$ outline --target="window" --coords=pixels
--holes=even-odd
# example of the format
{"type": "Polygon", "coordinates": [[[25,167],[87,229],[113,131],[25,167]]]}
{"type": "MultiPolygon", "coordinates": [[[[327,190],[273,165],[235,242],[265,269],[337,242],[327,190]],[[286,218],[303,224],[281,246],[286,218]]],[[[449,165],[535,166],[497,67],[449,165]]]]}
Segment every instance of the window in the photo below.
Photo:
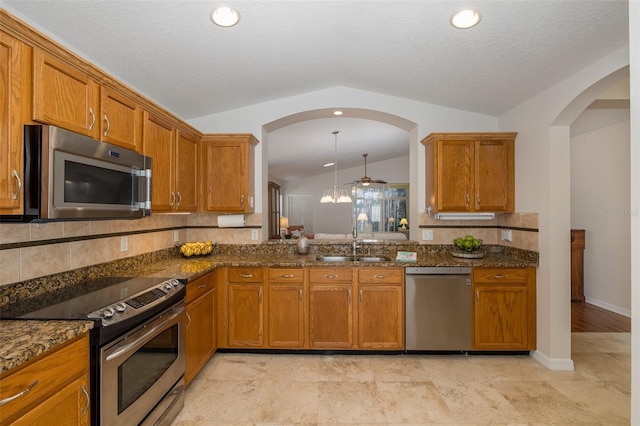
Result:
{"type": "Polygon", "coordinates": [[[352,194],[354,201],[354,216],[357,221],[357,226],[358,232],[397,232],[401,218],[408,218],[408,211],[409,183],[404,184],[373,184],[369,186],[363,186],[359,185],[352,187],[352,194]]]}

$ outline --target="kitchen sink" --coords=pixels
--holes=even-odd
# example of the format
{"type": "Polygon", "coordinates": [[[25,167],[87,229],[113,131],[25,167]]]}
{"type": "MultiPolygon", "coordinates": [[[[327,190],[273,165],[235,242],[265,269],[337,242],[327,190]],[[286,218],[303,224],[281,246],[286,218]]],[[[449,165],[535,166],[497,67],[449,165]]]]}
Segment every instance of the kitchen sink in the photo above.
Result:
{"type": "Polygon", "coordinates": [[[382,256],[346,256],[324,255],[317,255],[316,258],[317,261],[326,262],[379,262],[386,262],[391,261],[391,258],[382,256]]]}

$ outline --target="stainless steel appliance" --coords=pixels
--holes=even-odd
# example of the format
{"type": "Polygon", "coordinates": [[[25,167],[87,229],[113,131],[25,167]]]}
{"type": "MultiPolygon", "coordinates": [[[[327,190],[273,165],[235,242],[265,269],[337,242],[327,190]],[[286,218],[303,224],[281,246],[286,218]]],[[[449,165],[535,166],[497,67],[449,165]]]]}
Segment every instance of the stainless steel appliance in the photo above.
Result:
{"type": "Polygon", "coordinates": [[[26,299],[2,309],[0,313],[1,318],[34,319],[78,319],[94,321],[94,328],[90,331],[91,353],[91,408],[93,425],[121,425],[146,424],[169,425],[184,406],[184,389],[186,312],[184,307],[185,283],[177,279],[155,278],[114,278],[101,279],[65,288],[59,291],[30,299],[26,299]]]}
{"type": "Polygon", "coordinates": [[[1,216],[1,221],[40,222],[60,220],[125,219],[141,218],[150,214],[151,204],[151,158],[132,151],[56,127],[47,125],[24,125],[24,173],[22,182],[17,175],[19,192],[23,187],[24,195],[24,215],[1,216]]]}
{"type": "Polygon", "coordinates": [[[472,312],[471,267],[406,267],[405,276],[406,347],[407,351],[471,351],[472,337],[472,312]]]}

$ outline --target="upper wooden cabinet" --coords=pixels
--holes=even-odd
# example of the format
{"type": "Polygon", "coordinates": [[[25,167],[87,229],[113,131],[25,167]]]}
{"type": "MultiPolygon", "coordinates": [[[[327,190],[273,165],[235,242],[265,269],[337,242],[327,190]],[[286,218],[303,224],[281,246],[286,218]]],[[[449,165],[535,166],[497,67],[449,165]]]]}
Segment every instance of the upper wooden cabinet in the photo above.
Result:
{"type": "Polygon", "coordinates": [[[259,142],[252,134],[210,134],[203,136],[203,171],[204,181],[202,187],[203,211],[210,212],[252,213],[255,209],[254,174],[255,164],[254,155],[255,147],[259,142]]]}
{"type": "Polygon", "coordinates": [[[100,139],[106,142],[127,148],[138,152],[142,151],[141,133],[142,125],[142,110],[137,103],[105,87],[101,87],[100,132],[100,139]]]}
{"type": "Polygon", "coordinates": [[[436,212],[513,212],[515,207],[515,189],[514,146],[517,132],[501,132],[499,133],[432,133],[421,141],[425,147],[426,155],[426,194],[427,204],[432,206],[436,212]]]}
{"type": "Polygon", "coordinates": [[[178,131],[175,154],[176,154],[175,165],[176,163],[175,185],[175,189],[177,200],[175,208],[179,211],[196,211],[198,206],[198,195],[199,145],[199,139],[181,131],[178,131]]]}
{"type": "Polygon", "coordinates": [[[23,43],[0,31],[0,76],[0,214],[23,214],[23,193],[22,184],[24,180],[23,173],[23,124],[27,121],[30,114],[28,108],[31,104],[30,99],[30,74],[28,70],[28,65],[31,49],[23,43]]]}
{"type": "Polygon", "coordinates": [[[85,73],[70,65],[39,49],[35,49],[33,64],[33,119],[44,123],[56,125],[71,131],[100,139],[99,134],[100,129],[99,116],[99,85],[85,73]]]}

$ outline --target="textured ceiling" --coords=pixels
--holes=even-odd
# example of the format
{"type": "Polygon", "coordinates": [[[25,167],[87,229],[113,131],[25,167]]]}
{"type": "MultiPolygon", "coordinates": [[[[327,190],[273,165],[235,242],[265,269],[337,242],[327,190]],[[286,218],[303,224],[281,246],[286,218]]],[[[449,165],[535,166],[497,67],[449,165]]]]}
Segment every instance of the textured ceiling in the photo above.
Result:
{"type": "Polygon", "coordinates": [[[374,1],[229,1],[241,14],[240,23],[232,28],[218,28],[208,19],[216,1],[167,0],[67,1],[3,0],[1,6],[184,119],[188,119],[275,99],[338,86],[349,87],[492,115],[498,115],[628,43],[628,2],[621,0],[484,1],[480,0],[374,1]],[[450,16],[463,6],[475,6],[482,15],[481,24],[469,30],[456,30],[449,25],[450,16]]]}

